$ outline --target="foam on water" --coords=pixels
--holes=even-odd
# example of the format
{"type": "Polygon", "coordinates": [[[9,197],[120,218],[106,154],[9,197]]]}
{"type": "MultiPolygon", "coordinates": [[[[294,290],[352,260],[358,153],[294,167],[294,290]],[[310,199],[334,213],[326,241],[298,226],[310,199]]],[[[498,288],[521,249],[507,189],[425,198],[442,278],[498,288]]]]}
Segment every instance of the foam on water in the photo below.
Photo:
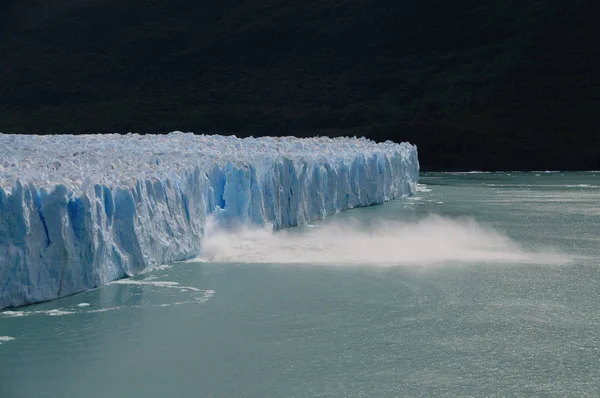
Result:
{"type": "Polygon", "coordinates": [[[19,317],[35,315],[56,316],[60,316],[76,314],[74,310],[67,310],[60,308],[57,309],[46,310],[28,311],[6,311],[0,312],[0,317],[19,317]]]}
{"type": "Polygon", "coordinates": [[[176,289],[184,291],[188,291],[189,290],[198,292],[202,290],[194,287],[186,286],[180,286],[178,282],[166,281],[143,280],[123,279],[116,281],[110,283],[115,284],[140,285],[145,285],[157,287],[162,287],[176,289]]]}
{"type": "Polygon", "coordinates": [[[2,345],[4,343],[15,340],[15,338],[8,336],[0,336],[0,345],[2,345]]]}
{"type": "MultiPolygon", "coordinates": [[[[89,302],[84,302],[68,307],[62,307],[46,310],[20,310],[16,311],[12,310],[0,311],[0,319],[5,318],[13,318],[35,316],[51,316],[51,317],[93,314],[116,311],[124,309],[161,308],[172,306],[177,306],[187,304],[201,304],[211,299],[214,295],[216,291],[209,289],[201,289],[189,286],[182,286],[177,282],[156,280],[157,276],[151,276],[143,280],[125,279],[113,282],[100,289],[109,289],[113,286],[118,285],[127,285],[140,288],[160,288],[173,289],[181,293],[173,297],[174,301],[170,302],[157,302],[159,303],[146,302],[139,304],[128,303],[125,305],[116,305],[100,308],[95,308],[89,302]]],[[[167,300],[169,296],[160,295],[161,300],[167,300]]]]}

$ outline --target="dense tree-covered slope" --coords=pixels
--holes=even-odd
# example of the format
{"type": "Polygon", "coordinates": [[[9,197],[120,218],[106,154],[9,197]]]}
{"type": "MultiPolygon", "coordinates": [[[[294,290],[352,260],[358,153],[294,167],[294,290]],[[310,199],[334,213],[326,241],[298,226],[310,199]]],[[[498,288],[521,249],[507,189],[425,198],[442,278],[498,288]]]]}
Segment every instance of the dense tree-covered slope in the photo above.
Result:
{"type": "Polygon", "coordinates": [[[600,169],[600,51],[599,2],[588,0],[226,0],[6,0],[0,3],[0,132],[164,132],[176,129],[199,132],[224,132],[237,134],[364,135],[377,139],[408,140],[417,144],[424,169],[600,169]]]}

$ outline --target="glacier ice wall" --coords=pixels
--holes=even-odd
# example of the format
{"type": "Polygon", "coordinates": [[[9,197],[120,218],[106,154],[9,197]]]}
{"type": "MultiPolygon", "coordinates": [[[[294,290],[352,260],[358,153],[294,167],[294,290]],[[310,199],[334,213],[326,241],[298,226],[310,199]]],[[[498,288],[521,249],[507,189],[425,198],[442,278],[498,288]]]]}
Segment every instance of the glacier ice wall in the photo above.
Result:
{"type": "Polygon", "coordinates": [[[201,253],[204,230],[208,215],[214,214],[223,223],[250,224],[279,228],[296,225],[355,207],[373,205],[412,194],[416,187],[419,167],[416,147],[408,144],[376,143],[363,138],[317,138],[307,139],[270,137],[239,139],[233,136],[205,136],[177,132],[166,135],[92,135],[66,136],[0,135],[0,308],[44,301],[75,293],[135,274],[151,266],[192,258],[201,253]]]}

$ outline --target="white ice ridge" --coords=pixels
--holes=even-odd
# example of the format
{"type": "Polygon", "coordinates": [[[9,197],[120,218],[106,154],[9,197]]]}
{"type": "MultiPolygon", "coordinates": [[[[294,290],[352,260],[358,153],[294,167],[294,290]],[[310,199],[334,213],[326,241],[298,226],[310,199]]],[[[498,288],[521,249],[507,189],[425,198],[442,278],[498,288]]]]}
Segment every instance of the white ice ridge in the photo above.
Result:
{"type": "Polygon", "coordinates": [[[416,188],[419,167],[416,147],[406,143],[376,143],[363,138],[255,138],[239,139],[233,136],[206,136],[176,132],[168,135],[0,135],[0,308],[48,300],[75,293],[135,274],[149,267],[200,256],[207,215],[216,214],[221,221],[279,228],[296,225],[354,207],[373,205],[412,194],[416,188]]]}

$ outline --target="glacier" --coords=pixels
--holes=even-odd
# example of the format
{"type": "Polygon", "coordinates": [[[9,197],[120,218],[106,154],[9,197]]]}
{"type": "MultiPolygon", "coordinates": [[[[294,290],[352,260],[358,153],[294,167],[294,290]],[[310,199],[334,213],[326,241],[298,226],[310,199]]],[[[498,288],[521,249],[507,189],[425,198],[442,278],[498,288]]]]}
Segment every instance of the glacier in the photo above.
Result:
{"type": "Polygon", "coordinates": [[[265,137],[240,139],[233,136],[203,135],[176,132],[166,135],[109,134],[99,135],[22,135],[0,134],[0,308],[19,306],[63,297],[138,273],[153,266],[200,256],[208,218],[216,217],[219,223],[235,225],[253,225],[275,229],[298,225],[348,209],[377,204],[414,194],[418,180],[419,166],[416,146],[391,142],[377,143],[364,138],[325,138],[265,137]]]}

